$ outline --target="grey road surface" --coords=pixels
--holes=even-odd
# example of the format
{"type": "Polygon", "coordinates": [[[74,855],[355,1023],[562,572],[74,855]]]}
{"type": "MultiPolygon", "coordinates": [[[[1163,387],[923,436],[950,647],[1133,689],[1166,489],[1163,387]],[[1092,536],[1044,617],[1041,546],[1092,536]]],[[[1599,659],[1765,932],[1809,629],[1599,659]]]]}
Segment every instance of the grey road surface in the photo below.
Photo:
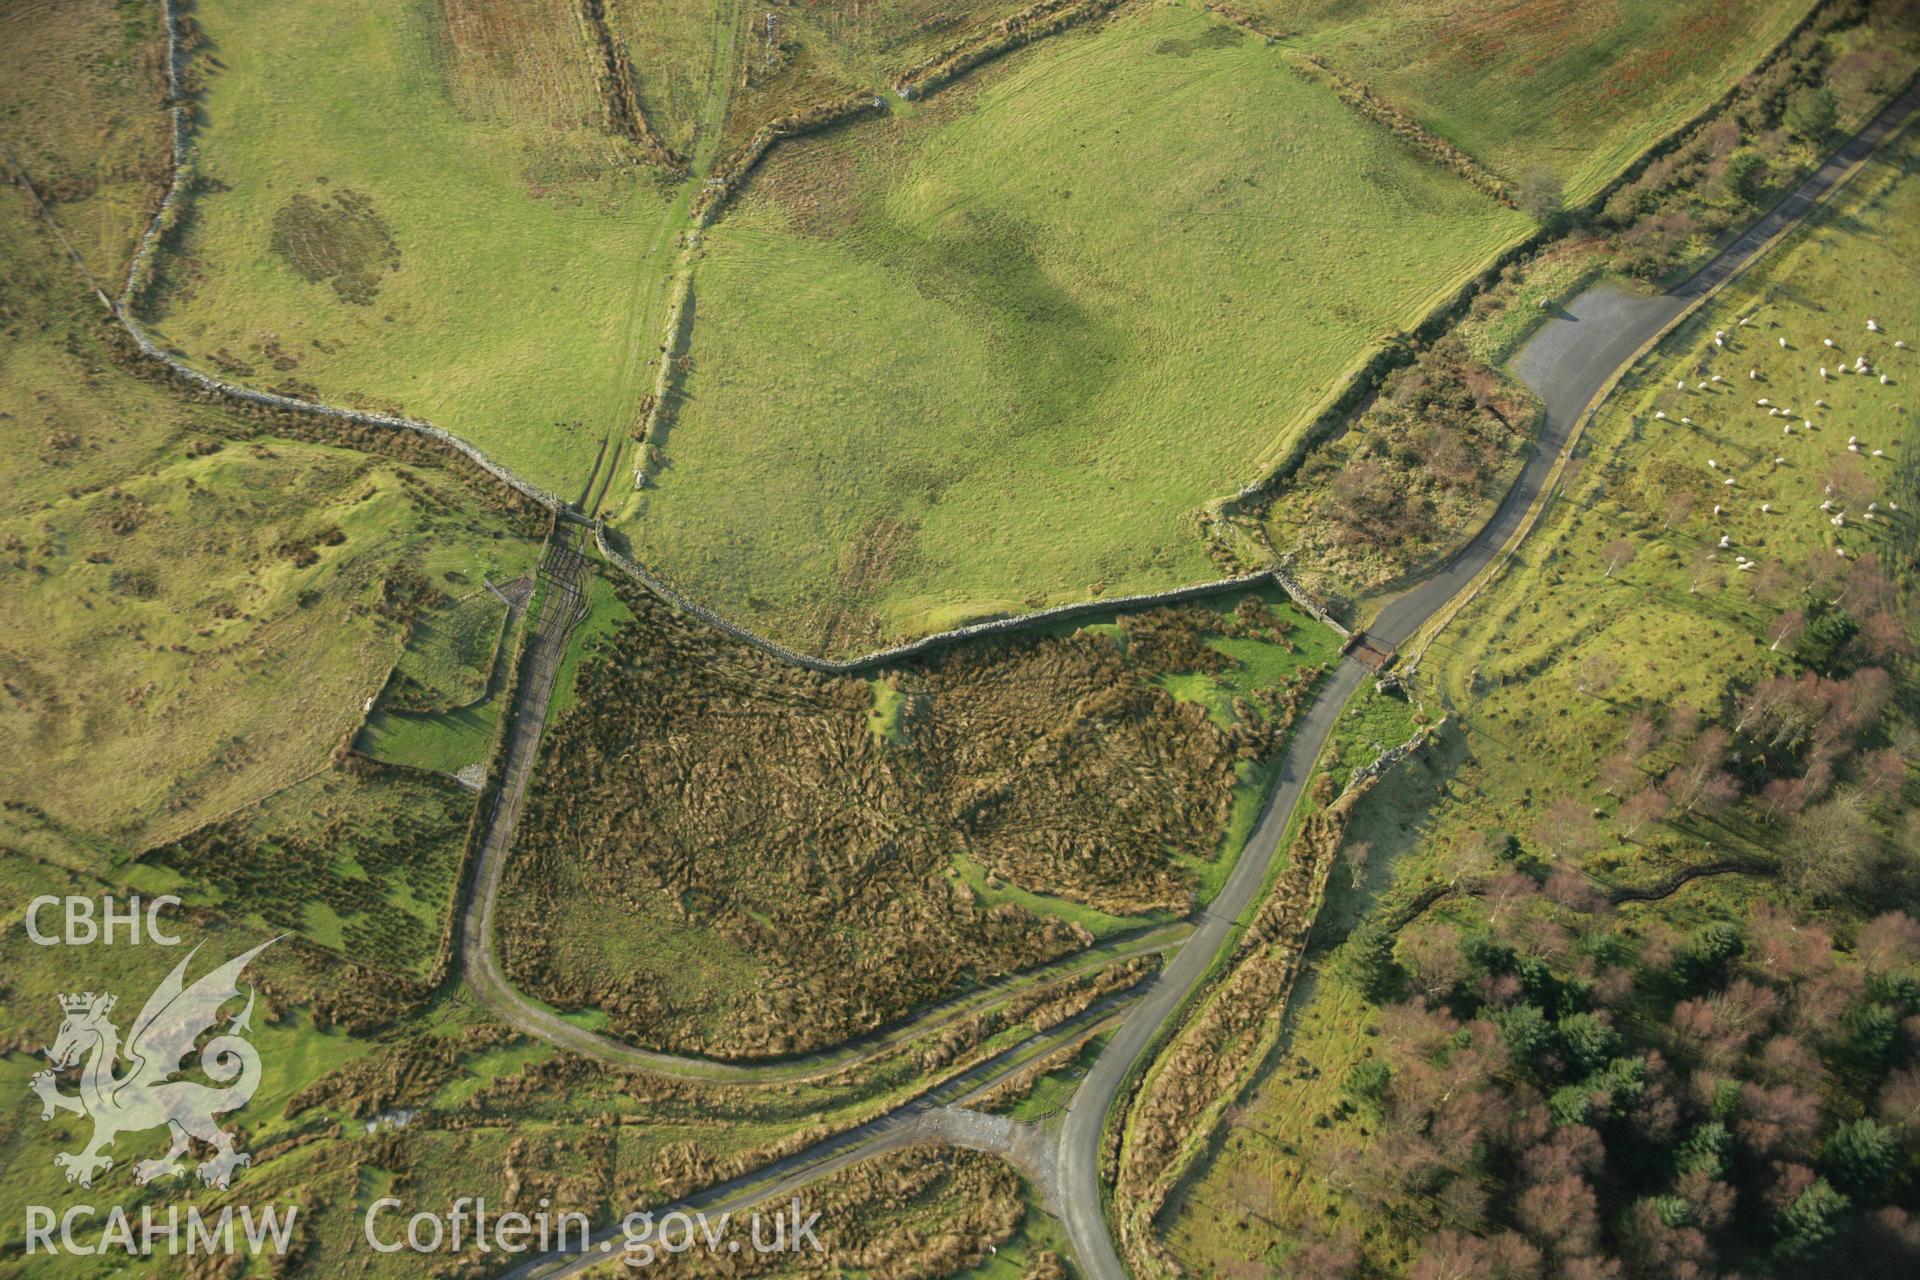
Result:
{"type": "MultiPolygon", "coordinates": [[[[1776,207],[1686,282],[1665,294],[1642,298],[1606,285],[1589,290],[1544,325],[1514,362],[1514,370],[1544,401],[1547,415],[1537,447],[1493,518],[1462,552],[1431,576],[1387,602],[1366,633],[1389,647],[1400,644],[1467,586],[1511,538],[1542,489],[1576,422],[1616,370],[1690,303],[1724,282],[1756,256],[1778,232],[1803,217],[1861,160],[1920,111],[1919,83],[1911,86],[1776,207]]],[[[1343,661],[1294,731],[1264,815],[1238,864],[1191,939],[1148,987],[1077,1089],[1061,1132],[1057,1164],[1063,1216],[1083,1275],[1089,1280],[1125,1280],[1127,1273],[1112,1243],[1104,1210],[1098,1160],[1105,1118],[1130,1070],[1198,985],[1213,960],[1231,940],[1233,923],[1247,911],[1264,879],[1311,769],[1347,701],[1370,673],[1350,657],[1343,661]]]]}

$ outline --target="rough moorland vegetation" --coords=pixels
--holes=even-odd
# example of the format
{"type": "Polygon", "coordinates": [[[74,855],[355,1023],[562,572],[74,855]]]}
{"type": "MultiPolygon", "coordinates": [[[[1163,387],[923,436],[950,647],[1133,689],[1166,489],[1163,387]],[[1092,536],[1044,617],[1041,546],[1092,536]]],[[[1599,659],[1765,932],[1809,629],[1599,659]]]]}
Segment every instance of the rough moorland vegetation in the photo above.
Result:
{"type": "Polygon", "coordinates": [[[1450,335],[1417,353],[1411,364],[1389,375],[1377,396],[1329,443],[1313,451],[1275,496],[1263,517],[1264,533],[1274,550],[1290,557],[1296,575],[1330,601],[1378,589],[1456,547],[1480,525],[1507,490],[1522,463],[1537,422],[1538,405],[1527,391],[1472,357],[1461,339],[1450,335]]]}
{"type": "Polygon", "coordinates": [[[628,596],[636,618],[581,669],[577,708],[550,732],[501,905],[508,970],[518,983],[561,1006],[605,1009],[617,1033],[649,1045],[731,1054],[772,1054],[828,1045],[891,1020],[974,979],[1017,970],[1088,945],[1090,922],[1186,908],[1226,839],[1242,767],[1272,755],[1317,670],[1285,662],[1297,616],[1251,600],[1238,613],[1195,607],[1124,617],[1115,628],[1008,639],[948,651],[887,675],[877,724],[874,685],[799,672],[687,624],[647,597],[628,596]],[[1158,677],[1225,675],[1240,664],[1217,647],[1239,638],[1282,658],[1266,687],[1228,696],[1203,678],[1215,706],[1174,698],[1158,677]],[[985,869],[977,889],[963,871],[985,869]]]}
{"type": "MultiPolygon", "coordinates": [[[[685,1251],[670,1256],[662,1252],[654,1264],[664,1275],[689,1277],[828,1276],[854,1271],[886,1280],[938,1280],[980,1266],[1016,1237],[1031,1214],[1020,1175],[996,1155],[941,1146],[917,1146],[862,1161],[808,1189],[805,1210],[822,1214],[817,1230],[821,1252],[685,1251]]],[[[1039,1275],[1064,1276],[1058,1256],[1040,1249],[1032,1260],[1043,1267],[1050,1258],[1053,1270],[1039,1275]]],[[[633,1273],[631,1266],[616,1260],[595,1273],[609,1278],[633,1273]]],[[[788,1206],[777,1201],[761,1211],[770,1214],[788,1206]]]]}
{"type": "Polygon", "coordinates": [[[1844,136],[1864,123],[1920,67],[1920,6],[1905,0],[1828,0],[1775,58],[1736,86],[1729,105],[1609,196],[1595,223],[1610,236],[1617,270],[1648,280],[1662,280],[1695,260],[1710,246],[1769,207],[1844,136]]]}

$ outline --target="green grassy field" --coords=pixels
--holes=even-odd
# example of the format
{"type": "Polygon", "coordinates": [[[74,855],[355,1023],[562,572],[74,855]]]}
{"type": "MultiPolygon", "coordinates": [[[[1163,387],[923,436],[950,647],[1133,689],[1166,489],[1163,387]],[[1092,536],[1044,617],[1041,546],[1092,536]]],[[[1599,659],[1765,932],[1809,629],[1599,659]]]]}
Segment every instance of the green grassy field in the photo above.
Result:
{"type": "Polygon", "coordinates": [[[268,6],[205,0],[194,11],[216,50],[196,130],[197,188],[181,234],[163,255],[147,313],[157,338],[183,349],[194,364],[258,386],[296,386],[336,403],[403,410],[457,433],[534,482],[574,497],[603,438],[630,425],[646,384],[643,356],[658,331],[655,288],[670,264],[674,199],[625,144],[602,131],[581,24],[569,7],[501,11],[505,29],[450,23],[438,4],[268,6]]]}
{"type": "Polygon", "coordinates": [[[832,650],[939,627],[972,615],[1213,576],[1189,521],[1200,503],[1249,481],[1383,336],[1412,322],[1525,227],[1525,220],[1411,153],[1289,68],[1281,53],[1186,8],[1156,7],[1047,41],[919,107],[778,151],[735,211],[708,233],[695,278],[690,367],[657,491],[635,494],[619,520],[639,553],[718,606],[797,643],[832,650]]]}
{"type": "Polygon", "coordinates": [[[1295,34],[1290,42],[1315,51],[1511,181],[1538,164],[1552,169],[1575,200],[1592,195],[1652,142],[1704,109],[1760,60],[1811,7],[1806,0],[1545,0],[1517,4],[1502,0],[1448,0],[1251,0],[1245,7],[1295,34]]]}
{"type": "MultiPolygon", "coordinates": [[[[1315,945],[1331,945],[1360,918],[1383,919],[1420,889],[1525,868],[1577,865],[1598,887],[1654,885],[1677,868],[1736,858],[1754,873],[1699,879],[1662,902],[1621,907],[1624,933],[1638,938],[1744,916],[1754,903],[1766,902],[1848,937],[1854,920],[1899,903],[1913,882],[1897,870],[1914,848],[1915,707],[1911,659],[1880,655],[1893,678],[1887,709],[1868,737],[1904,755],[1904,780],[1876,797],[1843,751],[1835,756],[1834,805],[1861,815],[1846,837],[1822,837],[1785,814],[1766,822],[1759,806],[1631,820],[1624,794],[1687,758],[1687,707],[1730,723],[1748,690],[1773,674],[1808,675],[1807,649],[1773,630],[1783,611],[1833,597],[1865,617],[1868,577],[1844,589],[1822,575],[1878,559],[1905,644],[1913,641],[1915,467],[1920,435],[1904,402],[1920,362],[1892,342],[1920,331],[1914,265],[1920,258],[1920,137],[1911,130],[1869,165],[1845,194],[1636,366],[1587,430],[1581,464],[1518,559],[1463,611],[1426,659],[1459,726],[1432,755],[1390,776],[1357,807],[1347,840],[1371,845],[1363,890],[1349,891],[1342,867],[1315,945]],[[1825,855],[1853,840],[1892,859],[1885,874],[1843,896],[1818,895],[1770,868],[1809,844],[1825,855]],[[1890,377],[1819,377],[1818,369],[1863,353],[1890,377]],[[1821,507],[1829,485],[1856,518],[1877,502],[1877,519],[1835,527],[1821,507]],[[1628,748],[1639,715],[1676,740],[1628,748]],[[1754,400],[1794,407],[1793,434],[1754,400]]],[[[1381,1010],[1346,981],[1323,980],[1299,989],[1296,1026],[1195,1181],[1161,1223],[1180,1260],[1202,1273],[1280,1263],[1303,1230],[1350,1229],[1384,1273],[1399,1274],[1424,1248],[1411,1216],[1381,1213],[1340,1169],[1348,1156],[1383,1140],[1383,1127],[1351,1108],[1343,1091],[1349,1068],[1383,1052],[1381,1010]],[[1273,1221],[1275,1232],[1238,1239],[1217,1229],[1223,1204],[1273,1221]]],[[[1838,672],[1877,660],[1858,646],[1836,658],[1838,672]]],[[[1465,899],[1438,917],[1469,920],[1482,908],[1465,899]]],[[[1727,765],[1745,790],[1758,782],[1737,755],[1727,765]]]]}
{"type": "Polygon", "coordinates": [[[399,654],[403,627],[381,600],[398,581],[498,573],[501,556],[526,558],[522,543],[492,541],[493,520],[448,510],[471,499],[434,476],[341,450],[270,439],[247,444],[176,436],[152,471],[0,522],[10,571],[0,574],[0,645],[10,656],[6,700],[0,703],[0,790],[57,821],[137,850],[251,802],[324,766],[331,748],[354,726],[399,654]]]}
{"type": "Polygon", "coordinates": [[[506,641],[505,630],[510,611],[507,605],[484,586],[415,625],[383,699],[388,706],[411,710],[448,710],[476,703],[485,695],[497,652],[506,641]]]}

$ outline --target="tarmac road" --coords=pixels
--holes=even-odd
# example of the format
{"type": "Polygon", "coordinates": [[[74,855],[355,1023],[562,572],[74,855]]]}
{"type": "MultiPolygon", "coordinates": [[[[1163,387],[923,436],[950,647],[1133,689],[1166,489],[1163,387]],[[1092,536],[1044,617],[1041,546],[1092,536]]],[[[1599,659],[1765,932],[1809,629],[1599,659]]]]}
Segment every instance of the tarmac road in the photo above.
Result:
{"type": "MultiPolygon", "coordinates": [[[[1514,372],[1540,395],[1547,409],[1541,438],[1513,488],[1486,527],[1451,562],[1383,606],[1366,634],[1389,648],[1401,644],[1469,585],[1521,528],[1578,421],[1615,372],[1669,322],[1757,257],[1777,234],[1801,219],[1859,163],[1920,110],[1920,82],[1911,86],[1778,205],[1686,282],[1665,294],[1641,298],[1609,285],[1587,290],[1544,325],[1513,362],[1514,372]]],[[[1228,881],[1185,946],[1151,983],[1077,1089],[1060,1135],[1057,1168],[1062,1214],[1085,1280],[1127,1280],[1107,1226],[1098,1158],[1107,1114],[1134,1064],[1178,1013],[1222,948],[1230,944],[1233,925],[1253,904],[1311,769],[1348,700],[1372,672],[1349,657],[1341,663],[1294,731],[1264,815],[1228,881]]]]}

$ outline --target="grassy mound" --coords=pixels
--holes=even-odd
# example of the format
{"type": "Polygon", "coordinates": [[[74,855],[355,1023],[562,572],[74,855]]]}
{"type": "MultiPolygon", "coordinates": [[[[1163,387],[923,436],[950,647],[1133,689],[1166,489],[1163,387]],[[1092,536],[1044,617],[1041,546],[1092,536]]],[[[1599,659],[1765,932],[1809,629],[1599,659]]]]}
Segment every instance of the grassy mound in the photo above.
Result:
{"type": "Polygon", "coordinates": [[[1411,323],[1525,227],[1525,220],[1412,153],[1289,68],[1282,53],[1193,11],[1159,7],[1046,41],[921,106],[777,151],[740,204],[706,236],[684,389],[657,491],[635,495],[621,521],[637,550],[712,602],[800,644],[840,651],[988,612],[1211,576],[1188,520],[1198,504],[1249,481],[1384,336],[1411,323]]]}

